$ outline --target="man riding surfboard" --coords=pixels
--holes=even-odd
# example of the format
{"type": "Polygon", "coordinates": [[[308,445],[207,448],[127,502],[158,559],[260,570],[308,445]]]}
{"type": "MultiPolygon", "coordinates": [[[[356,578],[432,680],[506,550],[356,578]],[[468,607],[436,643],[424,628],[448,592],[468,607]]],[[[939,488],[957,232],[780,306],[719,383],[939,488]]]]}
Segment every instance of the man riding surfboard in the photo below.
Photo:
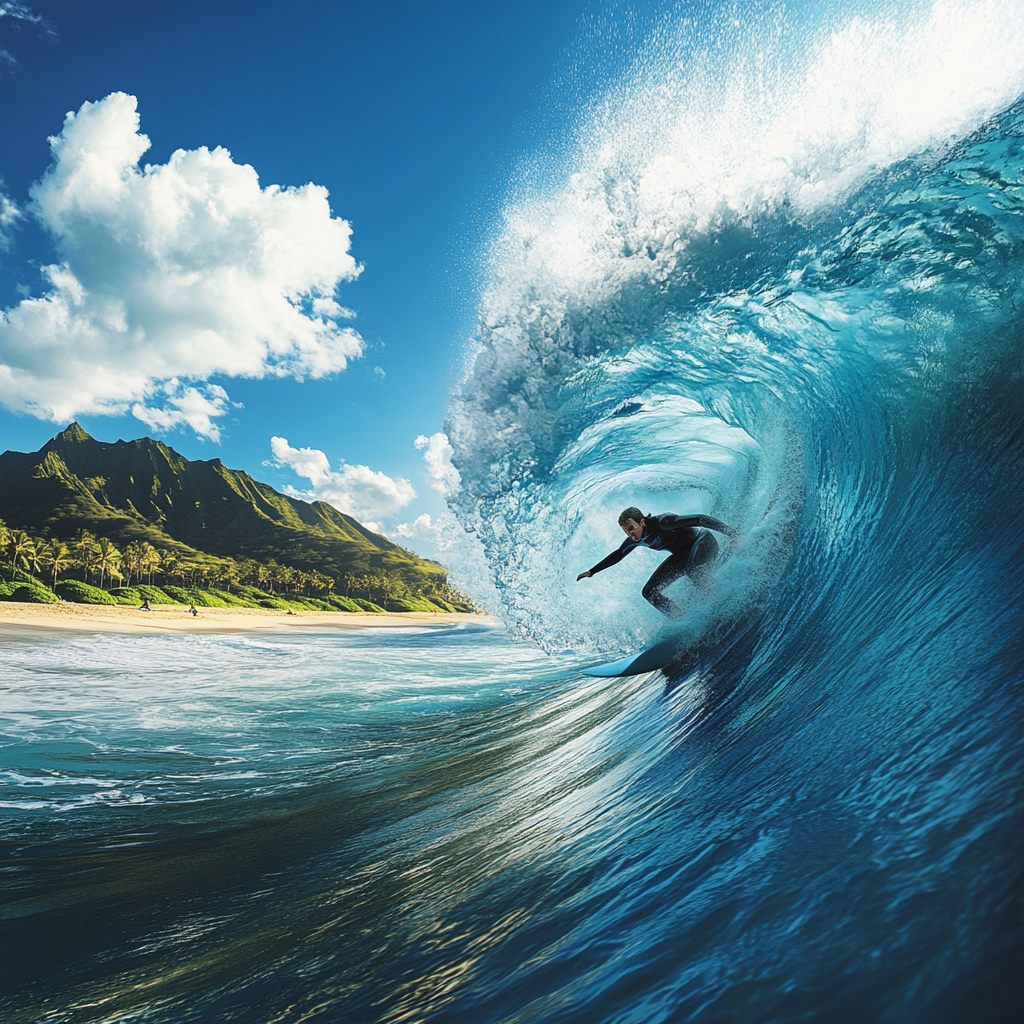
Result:
{"type": "Polygon", "coordinates": [[[579,574],[577,583],[619,562],[635,548],[642,546],[658,551],[667,550],[671,554],[658,567],[642,589],[642,596],[658,610],[671,617],[681,615],[681,609],[662,592],[684,574],[698,584],[707,579],[718,551],[718,543],[708,530],[713,530],[735,539],[739,536],[737,531],[711,516],[702,515],[680,516],[670,513],[658,515],[644,515],[639,508],[632,506],[620,513],[618,522],[627,535],[621,546],[590,569],[579,574]]]}

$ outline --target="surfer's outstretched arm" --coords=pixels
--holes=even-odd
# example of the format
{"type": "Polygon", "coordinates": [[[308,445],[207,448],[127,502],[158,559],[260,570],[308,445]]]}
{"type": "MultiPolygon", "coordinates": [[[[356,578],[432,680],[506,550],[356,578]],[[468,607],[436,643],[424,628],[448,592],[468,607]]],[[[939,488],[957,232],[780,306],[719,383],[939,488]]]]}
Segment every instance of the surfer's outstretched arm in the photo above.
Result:
{"type": "Polygon", "coordinates": [[[607,556],[590,569],[580,574],[577,578],[577,582],[585,578],[587,578],[621,561],[637,544],[637,543],[628,537],[619,548],[607,556]]]}

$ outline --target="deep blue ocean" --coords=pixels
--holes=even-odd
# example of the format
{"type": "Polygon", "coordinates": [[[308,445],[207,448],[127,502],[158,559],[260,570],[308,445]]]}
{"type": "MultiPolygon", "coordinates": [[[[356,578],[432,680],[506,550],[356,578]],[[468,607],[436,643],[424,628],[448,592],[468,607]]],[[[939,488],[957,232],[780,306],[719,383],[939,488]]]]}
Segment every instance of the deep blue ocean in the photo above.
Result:
{"type": "Polygon", "coordinates": [[[479,322],[447,409],[454,468],[447,553],[463,584],[506,625],[222,636],[0,633],[0,1018],[7,1024],[55,1022],[629,1022],[1002,1022],[1022,1019],[1024,962],[1024,7],[978,3],[708,6],[704,20],[667,19],[605,93],[583,104],[563,146],[523,161],[483,265],[479,322]],[[634,503],[649,512],[710,513],[740,530],[705,594],[678,583],[680,663],[667,673],[595,681],[579,670],[658,638],[664,623],[638,593],[658,557],[643,550],[592,580],[574,579],[621,541],[617,512],[634,503]]]}

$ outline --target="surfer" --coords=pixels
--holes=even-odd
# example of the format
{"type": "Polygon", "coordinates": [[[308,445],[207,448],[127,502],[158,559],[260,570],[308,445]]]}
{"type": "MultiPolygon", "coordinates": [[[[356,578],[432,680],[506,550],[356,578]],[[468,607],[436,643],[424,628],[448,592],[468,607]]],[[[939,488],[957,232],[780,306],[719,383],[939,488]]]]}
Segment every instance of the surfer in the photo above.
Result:
{"type": "Polygon", "coordinates": [[[641,595],[658,610],[671,617],[681,615],[681,609],[662,592],[685,574],[697,584],[707,581],[718,550],[718,543],[709,531],[714,530],[734,539],[738,538],[738,532],[711,516],[702,515],[680,516],[670,513],[646,516],[636,507],[630,506],[620,514],[618,521],[627,536],[620,547],[590,569],[579,574],[577,582],[618,563],[635,548],[642,546],[660,551],[667,550],[671,555],[661,563],[644,586],[641,595]]]}

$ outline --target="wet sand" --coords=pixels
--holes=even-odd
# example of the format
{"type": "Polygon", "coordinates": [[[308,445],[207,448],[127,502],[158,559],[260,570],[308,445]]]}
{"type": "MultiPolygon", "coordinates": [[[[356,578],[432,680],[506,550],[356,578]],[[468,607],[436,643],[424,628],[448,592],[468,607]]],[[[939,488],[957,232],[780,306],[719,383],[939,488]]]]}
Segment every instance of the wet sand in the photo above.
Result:
{"type": "Polygon", "coordinates": [[[433,613],[415,612],[382,614],[306,611],[285,612],[280,610],[200,608],[197,616],[192,616],[184,606],[155,606],[148,613],[129,606],[87,605],[67,602],[51,605],[10,602],[0,602],[0,630],[36,627],[68,630],[132,633],[193,632],[254,632],[301,628],[321,630],[325,629],[418,627],[466,622],[495,625],[498,621],[489,616],[470,613],[433,613]]]}

